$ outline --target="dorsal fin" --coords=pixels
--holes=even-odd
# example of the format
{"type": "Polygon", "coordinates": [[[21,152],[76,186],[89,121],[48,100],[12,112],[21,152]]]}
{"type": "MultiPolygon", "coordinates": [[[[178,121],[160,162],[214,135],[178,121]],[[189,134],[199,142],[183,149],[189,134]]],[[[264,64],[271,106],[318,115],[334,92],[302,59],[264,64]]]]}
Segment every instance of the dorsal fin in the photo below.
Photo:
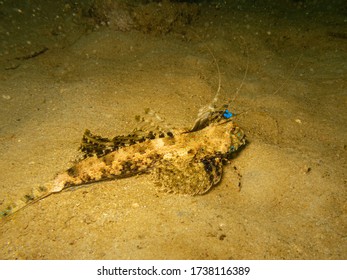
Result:
{"type": "Polygon", "coordinates": [[[174,135],[173,131],[167,123],[160,117],[158,113],[148,108],[145,111],[145,118],[138,115],[134,117],[139,123],[139,127],[133,130],[130,134],[126,135],[117,135],[111,139],[97,135],[92,133],[87,129],[84,133],[82,138],[82,142],[79,149],[83,154],[83,158],[95,156],[100,157],[117,150],[120,148],[130,146],[135,144],[140,143],[148,139],[151,140],[157,138],[161,138],[168,137],[172,138],[174,135]]]}
{"type": "Polygon", "coordinates": [[[222,119],[227,119],[231,117],[233,115],[228,111],[227,110],[228,106],[229,105],[223,105],[220,109],[210,108],[206,108],[206,110],[204,111],[200,111],[198,115],[198,117],[195,121],[193,127],[188,132],[192,132],[200,130],[210,125],[210,124],[219,122],[222,119]],[[226,115],[227,111],[231,116],[226,115]]]}

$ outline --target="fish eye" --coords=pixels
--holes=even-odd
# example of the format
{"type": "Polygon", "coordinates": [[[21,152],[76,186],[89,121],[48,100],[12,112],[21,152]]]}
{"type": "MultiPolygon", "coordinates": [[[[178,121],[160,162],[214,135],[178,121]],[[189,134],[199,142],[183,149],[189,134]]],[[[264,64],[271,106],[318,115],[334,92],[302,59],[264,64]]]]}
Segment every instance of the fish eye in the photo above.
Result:
{"type": "Polygon", "coordinates": [[[231,118],[233,115],[228,109],[226,109],[223,114],[223,117],[227,119],[231,118]]]}

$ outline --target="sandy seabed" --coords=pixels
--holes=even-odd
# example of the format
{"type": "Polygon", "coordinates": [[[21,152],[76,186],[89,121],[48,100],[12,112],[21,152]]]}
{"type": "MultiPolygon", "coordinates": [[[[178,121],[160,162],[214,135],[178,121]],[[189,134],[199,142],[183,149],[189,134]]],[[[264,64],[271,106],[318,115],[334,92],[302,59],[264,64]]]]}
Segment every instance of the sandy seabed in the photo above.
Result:
{"type": "Polygon", "coordinates": [[[202,5],[199,16],[183,33],[173,30],[165,34],[144,33],[138,30],[119,30],[104,26],[90,30],[73,21],[44,24],[37,20],[28,25],[24,7],[21,13],[5,7],[3,13],[20,13],[13,16],[12,25],[4,17],[1,29],[2,47],[0,65],[0,171],[0,207],[16,200],[36,185],[51,180],[55,174],[68,168],[79,155],[77,149],[85,129],[110,137],[130,132],[136,127],[135,115],[142,115],[146,107],[156,111],[173,127],[191,127],[200,108],[210,103],[218,87],[218,72],[209,48],[219,64],[222,85],[219,105],[228,104],[231,111],[239,115],[233,118],[246,133],[248,144],[226,169],[222,182],[206,195],[191,197],[158,193],[146,175],[121,180],[98,183],[48,197],[0,221],[0,259],[347,259],[346,169],[347,73],[346,15],[330,12],[308,11],[296,6],[271,10],[226,4],[202,5]],[[237,187],[239,180],[234,165],[241,175],[241,192],[237,187]],[[23,29],[18,34],[17,25],[23,29]]]}

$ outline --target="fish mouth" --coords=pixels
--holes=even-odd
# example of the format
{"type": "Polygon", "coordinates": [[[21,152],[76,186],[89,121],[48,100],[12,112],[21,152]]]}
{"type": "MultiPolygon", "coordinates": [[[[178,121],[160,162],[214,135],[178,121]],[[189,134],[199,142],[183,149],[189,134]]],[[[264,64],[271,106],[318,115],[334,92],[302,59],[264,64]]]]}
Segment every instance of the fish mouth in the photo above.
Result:
{"type": "Polygon", "coordinates": [[[243,130],[238,127],[235,127],[231,132],[230,130],[231,140],[231,144],[229,150],[231,153],[236,151],[242,146],[246,144],[246,140],[245,135],[243,130]]]}

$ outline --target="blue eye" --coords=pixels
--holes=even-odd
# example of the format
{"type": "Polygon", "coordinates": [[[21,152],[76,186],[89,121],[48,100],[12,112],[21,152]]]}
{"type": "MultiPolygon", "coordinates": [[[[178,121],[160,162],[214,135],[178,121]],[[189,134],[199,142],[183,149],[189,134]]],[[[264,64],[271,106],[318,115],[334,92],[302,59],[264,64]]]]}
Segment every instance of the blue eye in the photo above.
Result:
{"type": "Polygon", "coordinates": [[[227,119],[231,118],[233,115],[231,112],[226,109],[223,114],[223,117],[227,119]]]}

